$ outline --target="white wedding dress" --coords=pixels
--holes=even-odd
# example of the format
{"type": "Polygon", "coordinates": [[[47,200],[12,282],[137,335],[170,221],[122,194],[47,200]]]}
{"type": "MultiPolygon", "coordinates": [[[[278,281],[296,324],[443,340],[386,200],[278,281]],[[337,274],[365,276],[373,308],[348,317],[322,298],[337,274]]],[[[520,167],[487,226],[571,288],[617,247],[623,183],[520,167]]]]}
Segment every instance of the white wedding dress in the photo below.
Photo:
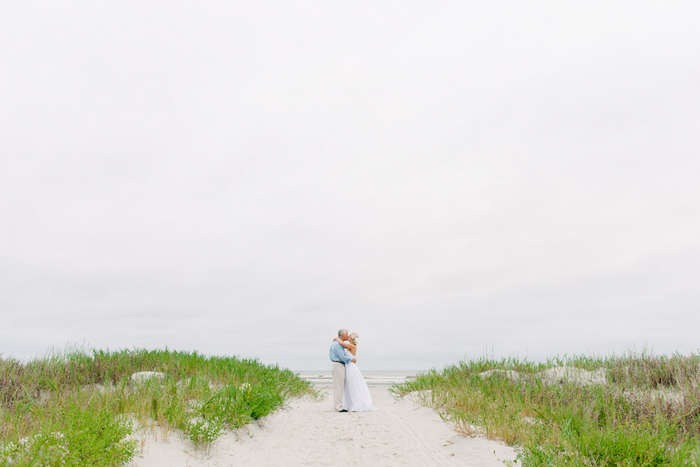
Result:
{"type": "MultiPolygon", "coordinates": [[[[353,412],[358,411],[365,411],[378,410],[372,404],[371,396],[367,385],[359,369],[355,363],[351,362],[345,364],[345,378],[342,409],[353,412]]],[[[346,355],[350,358],[355,357],[345,348],[346,355]]]]}

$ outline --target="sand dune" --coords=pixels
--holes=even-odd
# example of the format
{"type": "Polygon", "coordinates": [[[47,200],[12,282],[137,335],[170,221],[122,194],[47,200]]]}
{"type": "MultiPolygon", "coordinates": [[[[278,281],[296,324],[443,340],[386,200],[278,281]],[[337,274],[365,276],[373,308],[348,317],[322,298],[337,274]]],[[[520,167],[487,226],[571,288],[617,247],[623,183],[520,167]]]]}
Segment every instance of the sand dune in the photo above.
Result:
{"type": "Polygon", "coordinates": [[[503,466],[503,460],[514,460],[516,455],[513,449],[497,442],[479,438],[466,438],[459,436],[432,410],[415,404],[409,396],[395,400],[385,387],[370,387],[374,404],[380,410],[366,413],[338,413],[331,410],[331,388],[319,386],[322,395],[318,399],[306,398],[290,400],[281,411],[268,417],[260,423],[226,434],[213,445],[208,453],[197,451],[191,443],[174,433],[167,442],[144,431],[140,433],[144,452],[131,463],[129,467],[214,466],[424,466],[464,466],[489,467],[503,466]]]}

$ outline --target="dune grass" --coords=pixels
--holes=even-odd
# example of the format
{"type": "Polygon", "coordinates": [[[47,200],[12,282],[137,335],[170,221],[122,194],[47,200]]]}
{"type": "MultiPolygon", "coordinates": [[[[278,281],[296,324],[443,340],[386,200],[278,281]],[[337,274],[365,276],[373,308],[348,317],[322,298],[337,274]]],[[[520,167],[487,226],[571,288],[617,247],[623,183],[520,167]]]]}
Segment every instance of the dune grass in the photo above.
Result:
{"type": "Polygon", "coordinates": [[[420,391],[422,402],[436,409],[459,432],[467,436],[484,436],[517,446],[520,453],[513,465],[536,466],[673,466],[697,466],[700,462],[700,355],[655,356],[643,353],[604,358],[584,357],[558,358],[542,363],[513,359],[498,360],[483,358],[450,366],[441,371],[433,370],[418,375],[415,380],[392,388],[399,396],[414,391],[420,391]]]}
{"type": "Polygon", "coordinates": [[[134,433],[135,425],[156,427],[162,433],[179,432],[204,449],[227,429],[234,429],[265,416],[281,406],[287,397],[315,394],[312,385],[289,370],[263,365],[259,361],[234,357],[209,357],[193,352],[180,352],[165,350],[125,350],[116,352],[72,350],[25,363],[10,359],[0,359],[0,466],[58,465],[75,466],[117,466],[127,463],[139,449],[139,443],[129,436],[134,433]],[[139,382],[132,380],[131,375],[142,371],[154,371],[162,374],[139,382]]]}

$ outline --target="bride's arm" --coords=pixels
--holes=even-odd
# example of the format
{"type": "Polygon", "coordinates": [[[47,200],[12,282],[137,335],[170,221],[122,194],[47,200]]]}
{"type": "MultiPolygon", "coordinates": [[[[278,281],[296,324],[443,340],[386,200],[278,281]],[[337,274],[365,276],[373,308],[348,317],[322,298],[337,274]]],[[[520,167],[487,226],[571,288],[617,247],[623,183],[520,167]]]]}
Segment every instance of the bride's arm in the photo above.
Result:
{"type": "Polygon", "coordinates": [[[357,348],[356,347],[356,346],[348,342],[345,342],[340,339],[340,338],[337,337],[333,339],[335,340],[344,347],[351,351],[357,348]]]}

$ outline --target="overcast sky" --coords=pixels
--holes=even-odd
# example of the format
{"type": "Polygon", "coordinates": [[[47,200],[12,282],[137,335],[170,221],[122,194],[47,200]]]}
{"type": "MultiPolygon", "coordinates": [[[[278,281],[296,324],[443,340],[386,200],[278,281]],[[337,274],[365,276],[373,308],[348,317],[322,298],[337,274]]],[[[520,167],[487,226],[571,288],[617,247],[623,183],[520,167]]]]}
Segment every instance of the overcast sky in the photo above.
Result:
{"type": "Polygon", "coordinates": [[[491,354],[539,359],[558,355],[623,353],[628,349],[689,353],[700,349],[700,2],[647,1],[261,2],[86,1],[0,2],[0,353],[26,359],[74,344],[99,349],[164,348],[253,357],[297,370],[328,368],[329,343],[340,326],[361,334],[358,356],[360,369],[426,369],[491,354]]]}

